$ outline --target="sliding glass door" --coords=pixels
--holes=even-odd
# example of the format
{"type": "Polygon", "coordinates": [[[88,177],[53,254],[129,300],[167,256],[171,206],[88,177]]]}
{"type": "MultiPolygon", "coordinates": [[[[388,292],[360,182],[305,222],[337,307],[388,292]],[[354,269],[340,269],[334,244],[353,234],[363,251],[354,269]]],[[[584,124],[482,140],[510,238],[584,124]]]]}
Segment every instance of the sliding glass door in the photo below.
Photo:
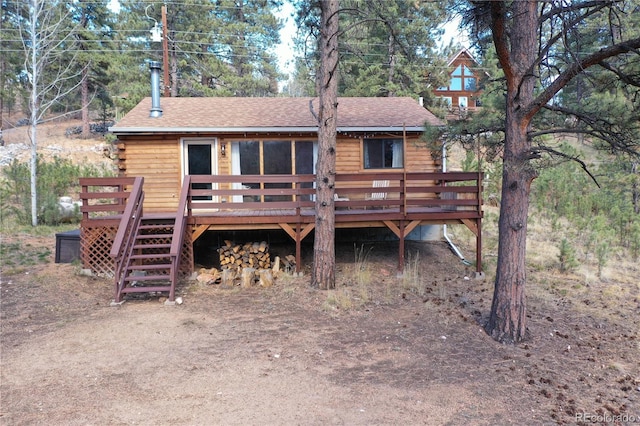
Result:
{"type": "MultiPolygon", "coordinates": [[[[317,150],[315,141],[271,140],[244,140],[231,142],[232,168],[232,175],[274,175],[313,174],[315,170],[315,164],[317,156],[317,150]]],[[[292,182],[272,183],[266,184],[266,188],[292,188],[292,182]]],[[[265,201],[272,201],[291,200],[291,196],[272,195],[265,197],[265,201]]],[[[248,188],[256,189],[260,187],[259,183],[246,181],[243,185],[248,188]]]]}

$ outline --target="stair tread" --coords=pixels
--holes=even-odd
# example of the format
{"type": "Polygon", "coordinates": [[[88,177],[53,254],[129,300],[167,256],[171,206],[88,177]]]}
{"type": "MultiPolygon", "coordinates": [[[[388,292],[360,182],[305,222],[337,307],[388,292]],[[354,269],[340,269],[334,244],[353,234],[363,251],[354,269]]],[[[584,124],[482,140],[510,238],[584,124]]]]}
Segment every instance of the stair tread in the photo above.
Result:
{"type": "Polygon", "coordinates": [[[170,275],[145,275],[143,276],[128,276],[123,279],[127,282],[138,281],[140,282],[145,281],[156,281],[154,280],[170,281],[170,275]]]}
{"type": "Polygon", "coordinates": [[[171,291],[171,286],[142,286],[140,287],[126,287],[121,290],[121,293],[133,293],[154,292],[164,292],[171,291]]]}
{"type": "Polygon", "coordinates": [[[169,219],[153,220],[148,220],[142,219],[140,225],[143,226],[173,226],[174,223],[175,225],[175,218],[167,218],[169,219]]]}
{"type": "Polygon", "coordinates": [[[163,212],[165,213],[146,213],[142,216],[142,220],[160,220],[175,219],[176,215],[175,213],[163,212]]]}
{"type": "Polygon", "coordinates": [[[156,253],[154,254],[140,254],[132,255],[131,254],[130,259],[159,259],[166,258],[170,257],[170,253],[156,253]]]}
{"type": "Polygon", "coordinates": [[[160,248],[170,248],[172,244],[135,244],[132,249],[141,249],[160,248]]]}
{"type": "Polygon", "coordinates": [[[160,264],[140,265],[131,265],[126,269],[131,270],[145,270],[168,269],[172,267],[172,264],[168,263],[164,263],[160,264]]]}
{"type": "Polygon", "coordinates": [[[136,238],[141,240],[157,238],[171,238],[173,234],[169,234],[163,233],[161,234],[147,234],[137,235],[136,238]]]}

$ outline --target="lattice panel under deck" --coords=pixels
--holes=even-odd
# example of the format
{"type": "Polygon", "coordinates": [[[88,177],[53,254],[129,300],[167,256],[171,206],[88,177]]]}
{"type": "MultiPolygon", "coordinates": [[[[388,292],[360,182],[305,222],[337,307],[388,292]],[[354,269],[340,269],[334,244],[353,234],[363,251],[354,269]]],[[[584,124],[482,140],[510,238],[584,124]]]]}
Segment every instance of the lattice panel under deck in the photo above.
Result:
{"type": "Polygon", "coordinates": [[[117,232],[117,227],[82,227],[80,243],[81,247],[81,259],[83,268],[91,270],[95,274],[101,276],[114,277],[114,262],[110,255],[111,250],[115,236],[117,232]]]}
{"type": "MultiPolygon", "coordinates": [[[[112,227],[83,227],[81,233],[81,257],[83,268],[89,269],[95,274],[101,276],[114,277],[114,262],[110,255],[111,248],[117,231],[117,227],[112,227]]],[[[180,259],[179,270],[179,275],[182,277],[190,276],[193,272],[193,249],[190,229],[186,228],[183,240],[183,246],[180,259]]],[[[158,238],[152,242],[156,243],[168,243],[167,239],[158,238]]],[[[145,252],[154,253],[153,249],[145,249],[145,252]]],[[[159,250],[155,250],[155,253],[159,253],[159,250]]],[[[167,228],[168,232],[172,231],[167,228]]],[[[150,264],[155,262],[147,262],[150,264]]]]}
{"type": "Polygon", "coordinates": [[[184,277],[188,277],[194,272],[193,269],[194,261],[193,246],[191,236],[191,230],[188,226],[185,230],[185,234],[183,238],[183,247],[181,253],[180,263],[179,268],[179,272],[180,276],[184,277]]]}

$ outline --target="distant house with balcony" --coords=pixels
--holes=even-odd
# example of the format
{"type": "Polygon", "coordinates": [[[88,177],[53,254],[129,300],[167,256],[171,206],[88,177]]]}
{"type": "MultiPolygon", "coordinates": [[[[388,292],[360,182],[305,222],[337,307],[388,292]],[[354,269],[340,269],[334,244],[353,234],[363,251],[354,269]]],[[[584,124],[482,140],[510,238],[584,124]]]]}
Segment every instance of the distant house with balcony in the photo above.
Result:
{"type": "Polygon", "coordinates": [[[466,117],[468,113],[474,111],[481,106],[479,96],[481,92],[480,83],[482,72],[479,63],[467,49],[462,49],[450,58],[447,64],[449,75],[449,82],[447,86],[440,87],[434,91],[436,98],[442,99],[445,103],[449,105],[449,113],[446,118],[449,120],[454,120],[466,117]]]}

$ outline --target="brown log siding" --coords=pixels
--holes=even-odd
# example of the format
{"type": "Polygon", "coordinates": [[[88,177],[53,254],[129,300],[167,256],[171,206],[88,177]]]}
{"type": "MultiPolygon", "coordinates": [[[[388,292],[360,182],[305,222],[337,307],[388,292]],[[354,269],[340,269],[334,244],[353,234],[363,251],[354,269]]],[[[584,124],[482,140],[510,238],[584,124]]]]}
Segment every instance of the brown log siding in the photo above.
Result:
{"type": "Polygon", "coordinates": [[[147,213],[171,211],[177,209],[181,185],[181,176],[182,170],[180,162],[181,158],[180,145],[179,140],[162,140],[146,139],[126,143],[124,152],[125,156],[124,162],[126,169],[126,176],[143,176],[145,180],[145,195],[144,208],[147,213]]]}
{"type": "MultiPolygon", "coordinates": [[[[120,137],[119,161],[121,173],[125,176],[143,176],[145,180],[145,197],[144,206],[145,212],[151,213],[172,211],[177,208],[182,180],[182,135],[171,136],[163,135],[156,137],[149,136],[139,137],[120,137]]],[[[341,174],[371,172],[363,168],[363,138],[342,136],[338,138],[337,147],[336,172],[341,174]]],[[[438,171],[441,165],[432,158],[429,148],[415,137],[408,137],[405,146],[405,171],[410,172],[431,172],[438,171]]],[[[200,138],[218,139],[218,175],[229,175],[231,171],[231,143],[246,139],[227,135],[187,135],[192,139],[200,138]],[[220,144],[226,145],[226,156],[220,155],[220,144]]],[[[309,140],[309,137],[295,136],[266,137],[262,135],[249,138],[245,140],[309,140]]],[[[398,169],[378,170],[381,175],[398,171],[398,169]]],[[[336,192],[340,195],[340,189],[348,187],[349,183],[337,185],[336,192]]]]}

